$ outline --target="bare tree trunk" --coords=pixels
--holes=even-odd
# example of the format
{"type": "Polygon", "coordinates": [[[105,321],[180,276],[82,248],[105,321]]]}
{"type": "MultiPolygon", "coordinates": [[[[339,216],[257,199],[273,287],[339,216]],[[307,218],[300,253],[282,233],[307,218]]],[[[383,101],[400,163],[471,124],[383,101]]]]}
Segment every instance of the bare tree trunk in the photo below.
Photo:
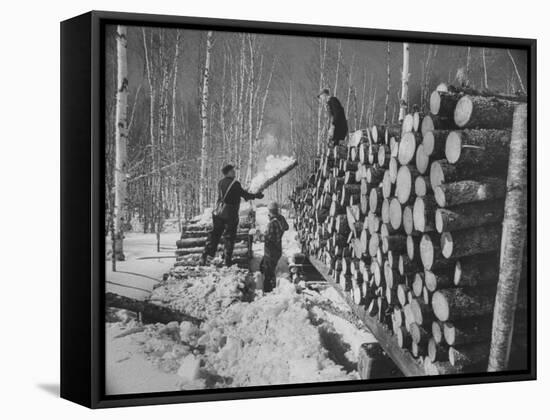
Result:
{"type": "Polygon", "coordinates": [[[349,109],[352,91],[352,84],[353,70],[355,59],[355,54],[353,54],[349,71],[348,76],[348,89],[346,103],[346,116],[349,116],[349,109]]]}
{"type": "MultiPolygon", "coordinates": [[[[180,30],[178,28],[177,30],[174,63],[174,69],[172,89],[172,102],[171,125],[172,155],[172,161],[175,165],[177,161],[176,134],[176,108],[177,98],[176,94],[177,90],[178,63],[180,48],[180,30]]],[[[178,168],[174,171],[175,175],[175,189],[174,187],[176,208],[178,222],[178,230],[180,233],[182,229],[181,210],[180,183],[179,175],[180,171],[178,168]]]]}
{"type": "Polygon", "coordinates": [[[403,43],[403,63],[401,85],[400,110],[398,120],[400,122],[403,120],[408,109],[408,94],[409,72],[409,43],[403,43]]]}
{"type": "MultiPolygon", "coordinates": [[[[319,43],[320,65],[319,88],[319,92],[324,88],[325,72],[326,57],[327,47],[327,39],[325,38],[323,43],[320,39],[319,43]]],[[[316,147],[317,155],[320,155],[321,145],[322,129],[321,120],[324,109],[323,105],[320,100],[318,103],[317,116],[317,138],[316,147]]]]}
{"type": "Polygon", "coordinates": [[[484,87],[485,89],[489,89],[488,83],[487,68],[486,63],[485,48],[482,48],[482,53],[481,51],[483,67],[484,87]]]}
{"type": "Polygon", "coordinates": [[[342,44],[340,40],[338,46],[337,60],[336,67],[335,80],[333,92],[333,96],[336,96],[337,92],[338,83],[339,71],[341,58],[342,48],[342,44]]]}
{"type": "MultiPolygon", "coordinates": [[[[128,213],[126,206],[127,196],[127,112],[128,87],[127,48],[127,30],[126,26],[117,25],[117,79],[115,143],[116,141],[114,175],[115,197],[113,217],[114,231],[114,247],[115,253],[112,257],[114,261],[118,260],[121,261],[125,259],[123,249],[124,226],[127,221],[128,213]]],[[[112,263],[114,268],[116,263],[112,263]]]]}
{"type": "Polygon", "coordinates": [[[387,45],[387,58],[386,62],[387,66],[387,75],[386,92],[384,110],[384,114],[383,118],[384,124],[388,124],[388,109],[389,105],[390,87],[390,75],[391,77],[390,69],[391,53],[390,46],[390,42],[388,42],[387,45]]]}
{"type": "Polygon", "coordinates": [[[527,218],[527,150],[528,146],[527,131],[527,104],[521,104],[516,107],[514,114],[510,150],[506,200],[501,242],[500,270],[493,316],[492,334],[488,368],[489,372],[501,371],[507,369],[510,354],[517,301],[518,289],[520,281],[526,236],[527,218]]]}
{"type": "Polygon", "coordinates": [[[253,120],[254,91],[254,64],[255,66],[254,55],[255,55],[252,38],[252,35],[248,34],[249,51],[250,55],[249,65],[248,96],[249,99],[248,106],[248,161],[246,177],[246,183],[248,184],[252,178],[254,154],[253,120]]]}
{"type": "Polygon", "coordinates": [[[526,90],[523,83],[514,59],[512,55],[510,50],[508,48],[507,53],[513,65],[516,75],[517,78],[520,85],[521,89],[523,93],[526,93],[526,90]]]}
{"type": "Polygon", "coordinates": [[[362,128],[363,126],[363,120],[365,108],[365,104],[366,100],[365,101],[366,96],[367,76],[367,71],[365,68],[363,75],[363,83],[361,101],[361,107],[359,124],[362,128]]]}
{"type": "Polygon", "coordinates": [[[210,60],[212,44],[212,31],[208,31],[206,43],[206,51],[203,78],[203,84],[201,102],[201,116],[200,114],[202,131],[201,142],[201,156],[200,173],[199,198],[200,212],[202,213],[206,206],[206,189],[207,183],[206,174],[208,155],[207,157],[208,143],[208,107],[210,60]]]}
{"type": "Polygon", "coordinates": [[[471,47],[468,47],[467,50],[466,69],[466,75],[465,86],[469,86],[470,82],[470,75],[471,55],[471,47]]]}

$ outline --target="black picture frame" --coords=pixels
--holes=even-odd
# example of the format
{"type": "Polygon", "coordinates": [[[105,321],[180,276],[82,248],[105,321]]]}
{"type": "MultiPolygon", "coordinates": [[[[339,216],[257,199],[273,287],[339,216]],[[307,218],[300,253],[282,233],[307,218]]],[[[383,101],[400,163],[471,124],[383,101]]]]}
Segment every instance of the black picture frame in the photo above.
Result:
{"type": "Polygon", "coordinates": [[[89,407],[96,408],[298,395],[471,384],[531,380],[536,379],[536,105],[536,40],[494,37],[295,24],[94,11],[61,22],[61,397],[89,407]],[[528,238],[529,253],[528,276],[528,370],[497,373],[466,374],[437,377],[409,377],[394,379],[224,389],[106,396],[104,388],[104,296],[105,288],[103,227],[104,223],[104,61],[104,27],[108,24],[120,24],[263,33],[425,43],[523,49],[527,52],[528,68],[529,167],[528,238]]]}

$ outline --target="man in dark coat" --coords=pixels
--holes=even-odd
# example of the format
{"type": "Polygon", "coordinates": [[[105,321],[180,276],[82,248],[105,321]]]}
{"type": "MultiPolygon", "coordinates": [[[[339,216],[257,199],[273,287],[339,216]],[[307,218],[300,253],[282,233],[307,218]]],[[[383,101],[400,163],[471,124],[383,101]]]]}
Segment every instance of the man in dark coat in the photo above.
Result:
{"type": "Polygon", "coordinates": [[[276,287],[276,267],[279,260],[282,255],[282,237],[285,231],[289,229],[286,219],[279,213],[278,204],[274,202],[268,206],[269,214],[269,221],[268,223],[264,241],[264,255],[260,265],[260,271],[263,273],[264,277],[263,289],[265,293],[271,292],[276,287]]]}
{"type": "Polygon", "coordinates": [[[330,91],[327,89],[323,89],[318,96],[325,105],[329,116],[329,140],[333,145],[337,145],[342,140],[344,140],[349,131],[344,109],[339,100],[335,97],[330,95],[330,91]]]}
{"type": "Polygon", "coordinates": [[[224,241],[224,261],[226,266],[232,265],[232,256],[239,220],[239,210],[241,197],[246,200],[259,199],[264,198],[262,193],[253,194],[243,189],[240,183],[235,179],[236,175],[234,165],[226,165],[222,170],[224,178],[219,181],[218,186],[218,197],[216,210],[213,213],[213,229],[208,235],[204,251],[201,260],[201,264],[205,265],[211,261],[215,255],[221,238],[223,233],[224,241]]]}

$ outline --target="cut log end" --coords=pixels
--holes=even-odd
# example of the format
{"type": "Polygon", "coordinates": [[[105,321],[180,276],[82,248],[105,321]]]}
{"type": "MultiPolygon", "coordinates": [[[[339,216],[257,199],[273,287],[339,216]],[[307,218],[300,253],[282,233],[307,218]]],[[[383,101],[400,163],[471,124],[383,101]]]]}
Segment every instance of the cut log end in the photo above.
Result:
{"type": "Polygon", "coordinates": [[[450,310],[448,302],[444,294],[436,290],[432,296],[432,305],[433,311],[435,315],[440,321],[444,322],[449,319],[450,310]]]}
{"type": "Polygon", "coordinates": [[[458,127],[462,127],[466,125],[470,119],[473,111],[473,102],[470,97],[466,95],[461,98],[458,102],[455,108],[454,115],[454,119],[455,123],[458,127]]]}
{"type": "Polygon", "coordinates": [[[392,228],[396,230],[400,228],[402,221],[402,207],[398,199],[394,198],[390,201],[389,212],[389,221],[392,228]]]}
{"type": "Polygon", "coordinates": [[[446,197],[444,189],[439,185],[434,188],[434,197],[438,206],[442,207],[446,207],[446,197]]]}
{"type": "Polygon", "coordinates": [[[434,90],[430,96],[430,112],[434,115],[438,115],[440,108],[441,101],[440,94],[437,90],[435,92],[434,90]]]}
{"type": "Polygon", "coordinates": [[[422,120],[421,125],[421,131],[422,135],[424,135],[429,132],[434,130],[434,125],[433,120],[430,115],[426,115],[422,120]]]}
{"type": "Polygon", "coordinates": [[[416,152],[416,167],[419,173],[421,174],[425,174],[428,169],[429,165],[429,160],[430,162],[429,156],[425,149],[425,146],[422,144],[420,144],[417,149],[416,152]]]}
{"type": "Polygon", "coordinates": [[[429,235],[424,234],[420,241],[420,255],[422,263],[425,269],[429,270],[432,266],[434,261],[435,252],[434,251],[434,246],[431,239],[429,235]]]}
{"type": "Polygon", "coordinates": [[[445,155],[448,161],[453,164],[458,162],[461,154],[462,146],[462,139],[460,131],[452,131],[448,136],[445,145],[445,155]]]}
{"type": "Polygon", "coordinates": [[[440,243],[443,256],[446,258],[450,258],[452,256],[453,252],[453,238],[451,232],[443,232],[441,235],[440,243]]]}
{"type": "Polygon", "coordinates": [[[430,183],[432,188],[435,192],[436,187],[440,185],[445,182],[445,177],[443,169],[439,161],[435,161],[431,164],[430,171],[430,183]]]}

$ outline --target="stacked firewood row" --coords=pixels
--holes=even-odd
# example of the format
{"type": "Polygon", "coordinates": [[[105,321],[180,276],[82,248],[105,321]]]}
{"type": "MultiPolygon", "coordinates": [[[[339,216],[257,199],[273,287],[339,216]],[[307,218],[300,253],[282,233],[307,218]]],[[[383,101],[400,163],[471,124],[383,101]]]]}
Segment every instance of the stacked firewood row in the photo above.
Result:
{"type": "MultiPolygon", "coordinates": [[[[176,243],[176,265],[194,266],[200,264],[200,259],[205,247],[208,235],[214,226],[210,223],[187,221],[182,227],[182,231],[181,238],[176,243]]],[[[255,212],[251,210],[241,213],[239,219],[239,224],[232,259],[235,264],[242,268],[249,268],[250,259],[252,258],[252,245],[251,234],[255,225],[255,212]]],[[[222,236],[218,248],[218,252],[223,252],[225,238],[222,236]]]]}
{"type": "MultiPolygon", "coordinates": [[[[400,347],[411,353],[430,375],[486,370],[491,335],[492,315],[499,272],[499,253],[513,112],[518,99],[467,93],[438,88],[431,96],[430,112],[424,115],[418,112],[406,116],[400,126],[374,126],[351,134],[346,144],[328,148],[321,157],[319,168],[293,194],[297,230],[304,252],[327,264],[333,278],[368,315],[387,327],[400,347]]],[[[517,314],[514,347],[521,346],[525,315],[517,314]]]]}

